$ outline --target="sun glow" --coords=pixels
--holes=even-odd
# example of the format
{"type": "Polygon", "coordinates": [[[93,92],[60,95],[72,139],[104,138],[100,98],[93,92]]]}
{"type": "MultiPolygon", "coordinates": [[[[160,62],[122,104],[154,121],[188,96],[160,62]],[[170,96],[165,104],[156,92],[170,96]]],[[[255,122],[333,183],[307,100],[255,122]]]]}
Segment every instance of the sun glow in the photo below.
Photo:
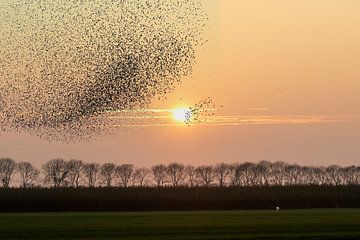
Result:
{"type": "Polygon", "coordinates": [[[185,122],[189,121],[189,120],[191,117],[191,113],[190,109],[186,108],[177,108],[173,110],[173,116],[176,121],[185,122]]]}

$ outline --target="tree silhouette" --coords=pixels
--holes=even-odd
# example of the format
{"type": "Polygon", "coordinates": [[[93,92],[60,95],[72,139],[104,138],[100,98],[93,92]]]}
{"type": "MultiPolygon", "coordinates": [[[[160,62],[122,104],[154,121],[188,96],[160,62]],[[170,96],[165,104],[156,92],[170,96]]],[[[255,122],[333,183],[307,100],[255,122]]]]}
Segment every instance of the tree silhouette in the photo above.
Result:
{"type": "Polygon", "coordinates": [[[1,184],[3,188],[8,188],[11,180],[11,178],[16,168],[16,164],[15,161],[9,158],[1,158],[0,161],[0,178],[1,184]]]}
{"type": "Polygon", "coordinates": [[[115,171],[116,165],[112,163],[105,163],[101,166],[100,171],[100,175],[102,179],[102,182],[108,187],[110,187],[111,186],[115,175],[115,171]]]}
{"type": "Polygon", "coordinates": [[[62,159],[54,159],[50,161],[49,161],[42,165],[42,168],[44,176],[44,182],[47,184],[56,188],[58,188],[61,186],[67,186],[67,183],[66,179],[69,173],[69,164],[62,159]]]}
{"type": "Polygon", "coordinates": [[[134,166],[131,164],[123,164],[121,165],[116,167],[115,172],[115,174],[119,181],[120,186],[124,187],[128,187],[130,184],[133,177],[134,171],[134,166]]]}
{"type": "Polygon", "coordinates": [[[17,164],[17,170],[20,176],[21,182],[21,187],[26,188],[34,186],[36,184],[40,174],[40,171],[34,167],[31,163],[27,162],[21,162],[17,164]]]}

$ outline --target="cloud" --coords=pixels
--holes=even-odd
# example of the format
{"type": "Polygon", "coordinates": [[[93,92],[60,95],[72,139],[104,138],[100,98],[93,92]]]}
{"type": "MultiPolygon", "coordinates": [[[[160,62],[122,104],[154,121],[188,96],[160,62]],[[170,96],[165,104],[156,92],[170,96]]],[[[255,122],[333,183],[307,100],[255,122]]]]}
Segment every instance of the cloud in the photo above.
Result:
{"type": "Polygon", "coordinates": [[[191,121],[190,124],[181,123],[174,121],[172,114],[173,109],[148,109],[146,110],[141,110],[116,112],[109,113],[106,117],[107,119],[112,121],[111,126],[116,127],[168,127],[199,126],[230,126],[253,125],[285,125],[308,124],[315,124],[336,123],[360,120],[359,116],[342,116],[320,115],[209,115],[201,117],[197,120],[191,121]]]}

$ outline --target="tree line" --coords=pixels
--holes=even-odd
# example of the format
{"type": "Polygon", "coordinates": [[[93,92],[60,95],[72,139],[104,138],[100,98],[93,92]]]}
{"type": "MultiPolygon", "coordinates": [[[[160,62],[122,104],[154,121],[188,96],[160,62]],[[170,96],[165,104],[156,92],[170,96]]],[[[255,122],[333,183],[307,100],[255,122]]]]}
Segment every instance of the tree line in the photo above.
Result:
{"type": "Polygon", "coordinates": [[[220,163],[213,165],[193,166],[179,163],[161,164],[154,165],[150,168],[142,167],[136,167],[132,164],[123,164],[117,165],[113,163],[86,163],[79,160],[72,160],[54,159],[44,163],[39,170],[29,162],[16,162],[9,158],[0,158],[0,182],[2,189],[17,186],[21,188],[48,187],[58,188],[63,187],[67,188],[90,187],[162,187],[210,187],[214,186],[221,187],[250,187],[273,186],[304,186],[308,185],[329,186],[360,185],[360,166],[351,166],[343,167],[336,165],[321,167],[302,166],[297,164],[291,164],[280,161],[274,162],[267,161],[238,163],[229,164],[225,163],[220,163]],[[11,183],[17,175],[20,184],[11,183]]]}

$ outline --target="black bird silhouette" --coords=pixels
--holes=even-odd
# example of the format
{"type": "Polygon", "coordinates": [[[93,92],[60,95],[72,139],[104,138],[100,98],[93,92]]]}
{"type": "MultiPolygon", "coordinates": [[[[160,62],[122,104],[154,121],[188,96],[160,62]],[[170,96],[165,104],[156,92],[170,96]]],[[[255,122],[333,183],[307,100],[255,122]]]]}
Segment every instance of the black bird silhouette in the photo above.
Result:
{"type": "Polygon", "coordinates": [[[182,77],[191,73],[195,58],[195,51],[197,46],[204,43],[207,17],[199,0],[110,0],[106,1],[90,0],[70,0],[64,1],[42,0],[3,0],[0,13],[0,130],[7,131],[12,130],[29,132],[50,139],[66,140],[101,134],[106,127],[106,113],[113,110],[126,110],[144,107],[155,98],[161,97],[172,91],[181,81],[182,77]]]}

